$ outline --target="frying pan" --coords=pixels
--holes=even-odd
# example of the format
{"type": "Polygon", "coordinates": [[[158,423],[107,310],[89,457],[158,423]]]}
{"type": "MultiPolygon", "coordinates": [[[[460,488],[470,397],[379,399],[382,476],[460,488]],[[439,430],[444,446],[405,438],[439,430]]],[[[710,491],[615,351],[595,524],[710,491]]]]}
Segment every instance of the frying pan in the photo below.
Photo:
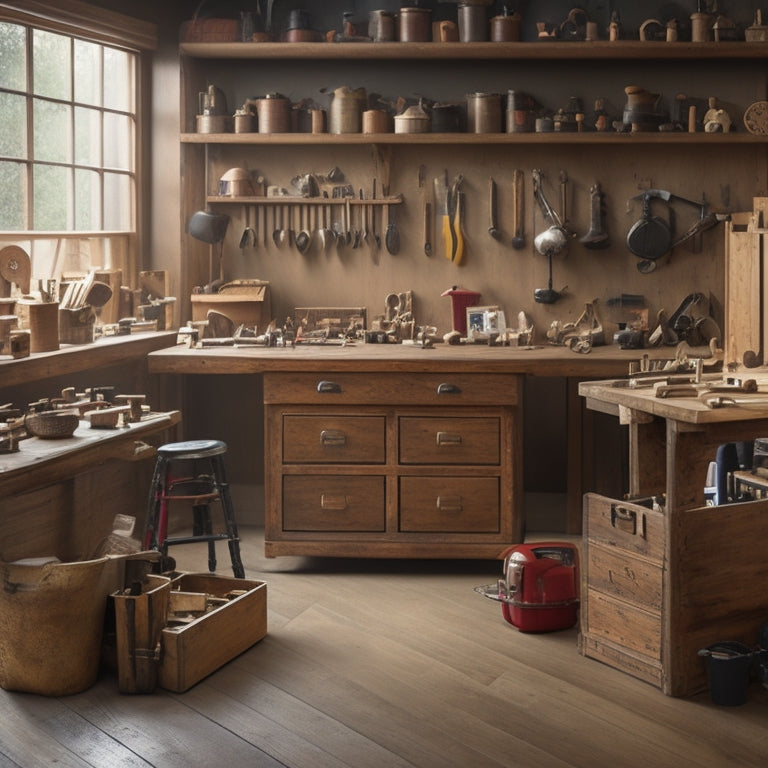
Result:
{"type": "MultiPolygon", "coordinates": [[[[644,193],[642,216],[630,229],[627,236],[627,246],[631,252],[645,261],[654,262],[668,252],[672,244],[672,238],[671,229],[667,221],[660,217],[652,215],[650,205],[651,198],[655,196],[664,199],[656,190],[649,190],[644,193]]],[[[641,269],[641,271],[650,271],[653,267],[649,269],[641,269]]]]}

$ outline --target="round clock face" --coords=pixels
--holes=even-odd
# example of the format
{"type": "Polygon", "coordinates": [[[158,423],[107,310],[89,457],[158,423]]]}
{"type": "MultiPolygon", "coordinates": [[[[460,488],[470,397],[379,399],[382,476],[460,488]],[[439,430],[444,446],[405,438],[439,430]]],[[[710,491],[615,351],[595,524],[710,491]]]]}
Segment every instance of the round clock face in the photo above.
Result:
{"type": "Polygon", "coordinates": [[[755,135],[764,135],[768,134],[768,101],[759,101],[750,105],[747,109],[744,115],[744,123],[748,131],[755,135]]]}

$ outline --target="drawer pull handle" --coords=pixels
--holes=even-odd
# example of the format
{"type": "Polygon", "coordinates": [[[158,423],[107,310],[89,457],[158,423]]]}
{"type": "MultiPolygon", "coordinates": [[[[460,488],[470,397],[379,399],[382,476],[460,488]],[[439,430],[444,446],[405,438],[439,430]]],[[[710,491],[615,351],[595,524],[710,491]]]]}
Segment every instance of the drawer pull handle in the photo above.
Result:
{"type": "Polygon", "coordinates": [[[637,535],[637,513],[633,510],[627,509],[623,507],[618,507],[612,504],[611,511],[611,526],[631,535],[637,535]]]}
{"type": "Polygon", "coordinates": [[[327,380],[321,380],[317,385],[317,391],[319,394],[334,393],[341,393],[342,391],[341,385],[335,382],[327,380]]]}
{"type": "Polygon", "coordinates": [[[438,496],[436,502],[437,507],[441,512],[452,513],[459,513],[463,511],[463,505],[461,496],[438,496]]]}
{"type": "Polygon", "coordinates": [[[454,384],[444,382],[439,384],[437,388],[437,395],[443,395],[447,394],[452,395],[456,395],[461,394],[461,388],[454,384]]]}
{"type": "Polygon", "coordinates": [[[341,511],[347,509],[347,497],[343,495],[321,494],[320,503],[321,509],[332,511],[341,511]]]}
{"type": "Polygon", "coordinates": [[[342,446],[346,445],[346,436],[344,432],[337,430],[322,430],[320,438],[321,438],[321,443],[324,447],[337,446],[342,446]]]}
{"type": "Polygon", "coordinates": [[[460,446],[462,442],[462,438],[460,434],[438,431],[436,434],[436,444],[441,447],[445,446],[452,447],[460,446]]]}

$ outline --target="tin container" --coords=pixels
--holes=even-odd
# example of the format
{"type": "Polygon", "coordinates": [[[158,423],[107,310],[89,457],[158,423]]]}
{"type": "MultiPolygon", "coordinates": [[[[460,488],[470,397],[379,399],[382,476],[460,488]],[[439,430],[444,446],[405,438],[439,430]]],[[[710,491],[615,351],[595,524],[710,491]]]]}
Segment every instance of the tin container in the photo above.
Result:
{"type": "Polygon", "coordinates": [[[395,16],[391,11],[383,10],[374,10],[369,13],[368,31],[368,35],[373,42],[387,42],[396,40],[396,31],[395,16]]]}
{"type": "Polygon", "coordinates": [[[507,95],[506,128],[506,133],[529,132],[535,131],[535,123],[536,117],[534,109],[535,103],[533,97],[527,94],[511,90],[509,90],[507,95]]]}
{"type": "Polygon", "coordinates": [[[432,33],[431,26],[431,9],[418,7],[406,7],[400,9],[399,18],[399,40],[402,42],[430,42],[432,33]]]}
{"type": "Polygon", "coordinates": [[[366,105],[367,99],[365,88],[352,89],[344,85],[334,90],[329,112],[329,133],[334,134],[360,133],[362,129],[362,113],[366,105]]]}
{"type": "Polygon", "coordinates": [[[462,104],[435,104],[432,108],[432,112],[431,129],[433,133],[449,133],[464,132],[465,128],[465,111],[462,104]]]}
{"type": "Polygon", "coordinates": [[[481,5],[469,4],[460,4],[458,7],[458,20],[459,40],[462,42],[481,42],[488,41],[489,37],[489,33],[486,7],[481,5]]]}
{"type": "Polygon", "coordinates": [[[196,127],[197,133],[203,134],[207,134],[231,132],[233,121],[233,117],[218,115],[208,115],[205,114],[196,116],[196,127]]]}
{"type": "Polygon", "coordinates": [[[244,133],[255,132],[256,128],[256,117],[250,113],[243,113],[241,114],[235,114],[233,119],[234,125],[234,133],[244,133]]]}
{"type": "Polygon", "coordinates": [[[383,110],[366,110],[362,115],[362,133],[367,134],[388,133],[392,133],[392,120],[389,114],[383,110]]]}
{"type": "Polygon", "coordinates": [[[521,16],[516,13],[511,14],[499,15],[492,18],[490,24],[490,39],[494,42],[519,42],[521,38],[521,16]]]}
{"type": "Polygon", "coordinates": [[[425,133],[430,131],[430,117],[420,104],[408,108],[400,115],[395,116],[394,121],[396,134],[402,134],[425,133]]]}
{"type": "Polygon", "coordinates": [[[467,104],[467,132],[479,134],[490,133],[502,133],[501,102],[501,96],[498,94],[477,92],[466,96],[467,104]]]}
{"type": "Polygon", "coordinates": [[[290,101],[285,97],[277,93],[270,93],[256,100],[256,104],[258,120],[258,130],[259,134],[287,133],[291,131],[290,101]]]}

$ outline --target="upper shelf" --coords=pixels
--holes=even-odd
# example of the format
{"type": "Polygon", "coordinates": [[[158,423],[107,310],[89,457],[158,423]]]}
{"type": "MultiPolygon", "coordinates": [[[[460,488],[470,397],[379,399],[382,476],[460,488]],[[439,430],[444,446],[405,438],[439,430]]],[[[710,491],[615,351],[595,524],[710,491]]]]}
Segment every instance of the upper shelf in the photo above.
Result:
{"type": "Polygon", "coordinates": [[[503,59],[572,60],[662,60],[759,59],[768,58],[768,42],[707,42],[703,43],[681,42],[642,42],[635,40],[575,42],[552,42],[406,43],[395,42],[387,43],[286,43],[282,42],[252,43],[180,43],[180,53],[189,57],[213,59],[286,59],[309,60],[325,59],[358,60],[412,59],[427,60],[499,60],[503,59]]]}
{"type": "Polygon", "coordinates": [[[192,144],[273,145],[359,145],[382,144],[407,145],[442,144],[446,145],[499,144],[590,144],[605,145],[672,144],[687,145],[762,144],[768,140],[768,136],[754,135],[741,129],[737,132],[723,133],[651,132],[605,132],[497,133],[406,133],[402,134],[386,133],[377,134],[347,133],[343,134],[281,133],[264,134],[256,133],[182,133],[180,139],[181,143],[192,144]]]}

